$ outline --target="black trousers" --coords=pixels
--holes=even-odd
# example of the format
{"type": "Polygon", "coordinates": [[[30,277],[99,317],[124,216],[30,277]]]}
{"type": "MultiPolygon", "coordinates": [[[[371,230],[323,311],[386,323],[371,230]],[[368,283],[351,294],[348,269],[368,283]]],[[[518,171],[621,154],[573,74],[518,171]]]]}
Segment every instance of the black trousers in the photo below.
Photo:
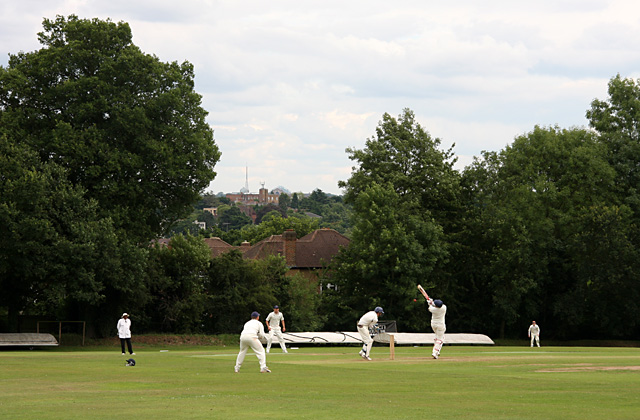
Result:
{"type": "Polygon", "coordinates": [[[125,341],[126,341],[128,348],[129,353],[131,354],[133,353],[131,341],[131,338],[120,338],[121,343],[121,347],[122,353],[125,353],[125,341]]]}

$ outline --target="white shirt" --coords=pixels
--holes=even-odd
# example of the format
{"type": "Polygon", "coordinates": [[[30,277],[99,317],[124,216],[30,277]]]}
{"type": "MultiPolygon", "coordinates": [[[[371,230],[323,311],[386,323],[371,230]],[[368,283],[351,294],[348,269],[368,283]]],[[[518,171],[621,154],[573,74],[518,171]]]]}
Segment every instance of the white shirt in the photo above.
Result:
{"type": "Polygon", "coordinates": [[[378,316],[376,312],[374,311],[369,311],[361,317],[357,324],[359,326],[369,327],[370,326],[378,322],[378,316]]]}
{"type": "Polygon", "coordinates": [[[434,325],[445,325],[445,316],[447,308],[443,303],[442,307],[439,308],[435,306],[430,305],[428,309],[432,314],[431,324],[434,325]]]}
{"type": "Polygon", "coordinates": [[[240,335],[253,338],[264,338],[265,336],[264,331],[264,327],[262,323],[256,319],[251,319],[244,324],[243,330],[240,335]]]}
{"type": "Polygon", "coordinates": [[[118,334],[119,338],[131,338],[131,330],[130,332],[131,320],[129,319],[122,318],[118,321],[117,326],[118,334]]]}
{"type": "Polygon", "coordinates": [[[272,329],[276,328],[280,328],[280,322],[284,320],[284,316],[282,312],[279,312],[277,315],[275,312],[271,312],[267,317],[266,320],[272,329]]]}
{"type": "Polygon", "coordinates": [[[535,325],[532,324],[529,328],[529,335],[539,335],[540,329],[540,328],[537,324],[535,325]]]}

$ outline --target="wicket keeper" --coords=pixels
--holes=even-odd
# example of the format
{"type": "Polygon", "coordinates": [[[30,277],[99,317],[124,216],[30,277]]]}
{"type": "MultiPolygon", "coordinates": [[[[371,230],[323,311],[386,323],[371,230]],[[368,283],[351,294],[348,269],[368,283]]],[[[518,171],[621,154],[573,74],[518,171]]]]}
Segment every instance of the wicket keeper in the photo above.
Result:
{"type": "Polygon", "coordinates": [[[379,318],[384,312],[382,307],[376,307],[373,311],[369,311],[361,317],[357,324],[358,332],[359,332],[363,342],[363,346],[361,351],[359,353],[362,358],[371,362],[370,353],[373,342],[373,339],[370,334],[369,327],[377,323],[379,318]]]}

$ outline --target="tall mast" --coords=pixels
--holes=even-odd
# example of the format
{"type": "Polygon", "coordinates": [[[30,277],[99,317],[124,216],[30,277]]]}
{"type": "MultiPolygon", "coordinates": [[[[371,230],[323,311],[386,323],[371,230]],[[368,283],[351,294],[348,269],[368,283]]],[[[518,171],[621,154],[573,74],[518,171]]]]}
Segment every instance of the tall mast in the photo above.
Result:
{"type": "Polygon", "coordinates": [[[247,192],[249,192],[248,183],[248,165],[246,165],[246,175],[245,188],[247,192]]]}

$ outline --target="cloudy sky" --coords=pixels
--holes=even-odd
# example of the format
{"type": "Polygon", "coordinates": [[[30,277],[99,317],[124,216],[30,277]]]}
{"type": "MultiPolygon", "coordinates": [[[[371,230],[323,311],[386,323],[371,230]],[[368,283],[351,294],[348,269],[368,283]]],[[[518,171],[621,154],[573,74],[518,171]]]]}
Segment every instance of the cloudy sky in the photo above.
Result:
{"type": "Polygon", "coordinates": [[[257,191],[262,181],[269,190],[281,185],[292,191],[310,192],[318,187],[326,193],[341,194],[336,182],[350,178],[352,164],[344,150],[348,147],[362,148],[385,112],[397,117],[405,107],[413,110],[420,124],[447,147],[454,143],[460,170],[483,150],[499,150],[536,125],[586,126],[585,112],[594,98],[606,99],[608,80],[619,72],[623,77],[640,77],[640,2],[633,0],[538,0],[534,2],[460,0],[453,2],[418,0],[308,0],[243,0],[106,0],[19,0],[0,3],[0,65],[7,65],[8,54],[39,49],[36,35],[44,17],[53,18],[58,14],[125,21],[131,25],[136,46],[164,61],[189,61],[195,65],[197,91],[201,94],[222,156],[216,168],[218,175],[207,191],[216,193],[238,191],[245,183],[245,166],[249,168],[249,190],[257,191]]]}

